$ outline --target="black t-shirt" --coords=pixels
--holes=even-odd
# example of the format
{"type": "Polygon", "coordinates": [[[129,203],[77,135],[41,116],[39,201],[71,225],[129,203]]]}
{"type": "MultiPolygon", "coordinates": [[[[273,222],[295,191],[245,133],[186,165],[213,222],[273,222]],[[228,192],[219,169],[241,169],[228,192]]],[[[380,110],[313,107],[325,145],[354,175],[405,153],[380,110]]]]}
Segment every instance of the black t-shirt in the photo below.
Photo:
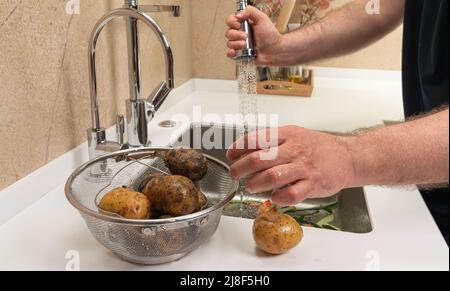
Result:
{"type": "MultiPolygon", "coordinates": [[[[412,116],[430,111],[444,105],[448,105],[449,99],[449,0],[406,0],[404,27],[403,68],[404,105],[406,117],[412,116]]],[[[422,191],[422,195],[443,234],[448,242],[449,236],[449,188],[430,191],[422,191]]]]}

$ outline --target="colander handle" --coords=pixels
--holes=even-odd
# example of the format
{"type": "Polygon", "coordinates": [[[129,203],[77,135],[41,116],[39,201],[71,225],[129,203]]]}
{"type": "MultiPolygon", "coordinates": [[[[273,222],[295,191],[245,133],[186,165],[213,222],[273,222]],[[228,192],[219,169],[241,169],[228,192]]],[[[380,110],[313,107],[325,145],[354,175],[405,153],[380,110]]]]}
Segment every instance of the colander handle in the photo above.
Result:
{"type": "Polygon", "coordinates": [[[144,151],[140,150],[139,152],[130,152],[118,155],[116,159],[117,162],[124,161],[132,161],[144,159],[151,159],[159,157],[160,158],[165,158],[166,155],[164,150],[156,150],[152,149],[152,150],[149,149],[148,151],[144,151]]]}

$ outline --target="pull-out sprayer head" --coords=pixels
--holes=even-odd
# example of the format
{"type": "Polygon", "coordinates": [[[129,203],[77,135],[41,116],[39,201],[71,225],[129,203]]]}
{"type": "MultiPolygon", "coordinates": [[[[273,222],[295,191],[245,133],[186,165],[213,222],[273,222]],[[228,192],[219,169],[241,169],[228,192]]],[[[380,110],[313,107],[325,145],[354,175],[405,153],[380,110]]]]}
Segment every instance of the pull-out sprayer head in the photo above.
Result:
{"type": "MultiPolygon", "coordinates": [[[[247,32],[246,46],[244,49],[237,51],[236,60],[243,58],[249,58],[253,59],[257,57],[257,52],[255,48],[254,49],[253,36],[252,29],[248,20],[246,20],[242,22],[241,27],[241,31],[247,32]]],[[[249,0],[238,0],[237,3],[237,13],[244,11],[247,7],[247,6],[252,4],[253,3],[249,0]]]]}

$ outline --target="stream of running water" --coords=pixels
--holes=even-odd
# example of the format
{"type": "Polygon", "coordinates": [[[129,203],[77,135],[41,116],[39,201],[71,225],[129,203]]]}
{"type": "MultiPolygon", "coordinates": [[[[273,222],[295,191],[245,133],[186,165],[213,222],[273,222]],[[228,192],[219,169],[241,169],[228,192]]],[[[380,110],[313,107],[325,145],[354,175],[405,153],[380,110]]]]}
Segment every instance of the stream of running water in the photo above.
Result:
{"type": "MultiPolygon", "coordinates": [[[[237,61],[239,97],[239,111],[243,118],[243,124],[239,126],[239,138],[247,134],[257,126],[258,122],[258,111],[257,88],[257,70],[253,59],[249,58],[243,58],[237,61]]],[[[247,179],[245,178],[240,180],[240,201],[241,199],[240,208],[241,216],[243,216],[244,208],[244,198],[247,193],[245,186],[247,179]]]]}

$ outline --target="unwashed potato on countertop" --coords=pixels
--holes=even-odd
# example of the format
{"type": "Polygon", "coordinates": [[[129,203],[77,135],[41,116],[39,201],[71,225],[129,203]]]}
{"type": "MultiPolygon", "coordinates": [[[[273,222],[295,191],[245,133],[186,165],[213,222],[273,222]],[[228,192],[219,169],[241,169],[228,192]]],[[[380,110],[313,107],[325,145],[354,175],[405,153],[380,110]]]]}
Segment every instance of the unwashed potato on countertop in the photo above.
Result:
{"type": "Polygon", "coordinates": [[[149,199],[143,194],[127,188],[116,188],[105,195],[100,202],[99,206],[101,210],[108,212],[117,214],[125,218],[130,219],[148,219],[152,216],[151,209],[151,203],[149,199]]]}
{"type": "Polygon", "coordinates": [[[155,211],[162,215],[168,215],[175,217],[191,214],[199,209],[199,192],[191,180],[183,176],[164,176],[152,178],[143,191],[143,192],[152,203],[152,205],[155,211]]]}
{"type": "Polygon", "coordinates": [[[277,212],[275,209],[271,209],[267,207],[267,203],[265,203],[260,211],[259,215],[255,220],[253,226],[253,237],[258,247],[265,252],[276,255],[285,253],[299,245],[303,237],[303,229],[295,219],[288,215],[277,212]]]}
{"type": "Polygon", "coordinates": [[[203,154],[199,152],[192,149],[181,148],[171,150],[166,153],[165,160],[166,164],[170,171],[174,175],[180,175],[186,177],[195,182],[201,180],[207,173],[208,168],[207,165],[207,160],[203,154]]]}

